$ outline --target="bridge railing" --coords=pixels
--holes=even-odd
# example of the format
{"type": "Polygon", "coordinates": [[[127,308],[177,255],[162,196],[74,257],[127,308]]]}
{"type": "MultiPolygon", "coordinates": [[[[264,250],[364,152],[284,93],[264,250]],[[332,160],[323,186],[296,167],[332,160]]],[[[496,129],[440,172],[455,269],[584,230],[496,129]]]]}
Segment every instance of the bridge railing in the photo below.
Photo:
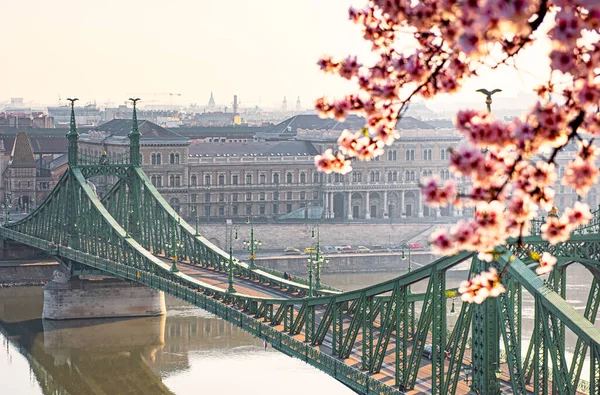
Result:
{"type": "MultiPolygon", "coordinates": [[[[577,227],[572,233],[575,234],[581,234],[600,233],[600,207],[596,210],[591,212],[592,218],[588,224],[577,227]]],[[[531,235],[541,235],[541,227],[545,222],[545,217],[540,217],[542,218],[535,219],[531,221],[531,225],[530,232],[531,235]]]]}

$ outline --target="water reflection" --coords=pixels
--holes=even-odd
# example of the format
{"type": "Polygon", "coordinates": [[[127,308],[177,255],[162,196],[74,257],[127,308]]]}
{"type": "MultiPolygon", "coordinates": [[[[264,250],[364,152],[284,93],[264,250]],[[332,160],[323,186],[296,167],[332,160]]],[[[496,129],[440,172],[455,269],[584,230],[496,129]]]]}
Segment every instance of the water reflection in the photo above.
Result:
{"type": "Polygon", "coordinates": [[[192,307],[172,298],[167,298],[168,315],[164,316],[120,320],[103,319],[64,321],[41,320],[43,293],[41,287],[0,289],[0,337],[4,338],[6,348],[2,351],[8,358],[0,358],[0,372],[14,371],[20,374],[27,372],[23,362],[29,365],[31,380],[17,380],[13,387],[19,389],[10,394],[108,394],[112,395],[129,394],[159,395],[164,394],[230,393],[265,394],[264,383],[274,380],[291,381],[301,380],[288,394],[299,394],[324,389],[333,394],[348,394],[352,393],[339,383],[322,373],[298,360],[292,359],[270,348],[265,353],[261,341],[238,328],[199,309],[192,307]],[[12,366],[15,352],[20,362],[18,367],[12,366]]]}

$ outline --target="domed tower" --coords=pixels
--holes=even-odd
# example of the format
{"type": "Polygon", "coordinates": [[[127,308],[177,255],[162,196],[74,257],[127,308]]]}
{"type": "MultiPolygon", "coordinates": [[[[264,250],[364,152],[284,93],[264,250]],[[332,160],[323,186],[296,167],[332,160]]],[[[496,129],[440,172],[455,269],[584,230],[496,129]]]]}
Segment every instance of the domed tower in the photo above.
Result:
{"type": "Polygon", "coordinates": [[[302,111],[301,102],[299,96],[297,97],[296,106],[296,110],[297,112],[301,112],[302,111]]]}
{"type": "Polygon", "coordinates": [[[287,111],[287,100],[285,96],[284,97],[282,104],[282,111],[287,111]]]}

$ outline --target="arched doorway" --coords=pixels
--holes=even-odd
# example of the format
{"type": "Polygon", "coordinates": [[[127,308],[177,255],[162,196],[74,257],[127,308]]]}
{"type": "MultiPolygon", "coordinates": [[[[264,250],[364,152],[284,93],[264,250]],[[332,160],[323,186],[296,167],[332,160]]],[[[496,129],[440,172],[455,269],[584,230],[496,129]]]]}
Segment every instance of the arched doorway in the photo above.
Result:
{"type": "Polygon", "coordinates": [[[342,219],[344,218],[345,210],[344,196],[340,193],[335,193],[333,199],[333,206],[334,218],[342,219]]]}
{"type": "Polygon", "coordinates": [[[405,211],[406,217],[414,217],[418,215],[417,212],[417,201],[415,193],[411,191],[409,191],[405,193],[405,204],[404,202],[405,207],[405,211]]]}
{"type": "Polygon", "coordinates": [[[373,218],[377,218],[382,217],[382,213],[380,213],[380,206],[381,208],[380,200],[380,196],[378,193],[374,192],[369,194],[369,208],[370,217],[373,218]]]}
{"type": "Polygon", "coordinates": [[[362,194],[358,193],[353,193],[351,198],[352,200],[352,216],[354,219],[358,219],[363,217],[363,213],[361,208],[363,207],[363,198],[362,194]]]}
{"type": "Polygon", "coordinates": [[[392,192],[388,194],[388,202],[387,213],[389,218],[401,217],[400,216],[401,208],[399,204],[399,197],[397,193],[396,192],[392,192]]]}

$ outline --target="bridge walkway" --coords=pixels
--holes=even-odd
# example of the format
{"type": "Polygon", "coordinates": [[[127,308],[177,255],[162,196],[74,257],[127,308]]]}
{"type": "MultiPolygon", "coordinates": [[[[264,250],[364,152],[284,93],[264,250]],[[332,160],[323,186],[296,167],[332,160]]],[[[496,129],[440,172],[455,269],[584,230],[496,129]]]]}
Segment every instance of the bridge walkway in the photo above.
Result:
{"type": "MultiPolygon", "coordinates": [[[[290,292],[284,288],[280,288],[236,275],[234,285],[237,292],[257,297],[276,298],[298,298],[299,294],[290,292]]],[[[228,274],[209,268],[203,267],[180,261],[177,268],[183,273],[197,280],[219,288],[225,291],[228,287],[228,274]]],[[[395,334],[392,334],[381,371],[371,377],[393,386],[395,381],[394,375],[395,371],[395,334]]],[[[423,356],[421,362],[415,388],[405,394],[424,394],[431,393],[431,361],[423,356]]],[[[362,362],[361,346],[362,342],[362,336],[360,332],[357,337],[350,357],[344,360],[347,365],[360,370],[362,362]]],[[[469,390],[464,372],[462,372],[456,394],[467,394],[469,390]]],[[[327,334],[322,345],[314,347],[331,355],[331,335],[327,334]]],[[[501,378],[502,393],[507,394],[513,393],[509,376],[501,378]]],[[[325,312],[325,308],[316,308],[316,320],[317,326],[325,312]]],[[[344,322],[344,332],[346,333],[349,328],[352,316],[346,314],[344,322]]],[[[304,341],[305,333],[303,329],[299,334],[292,336],[299,341],[304,341]]],[[[374,322],[374,333],[379,332],[379,319],[374,322]]],[[[284,332],[284,324],[273,327],[280,331],[284,332]]],[[[412,353],[412,341],[408,341],[408,350],[412,353]]],[[[160,257],[166,263],[170,263],[168,258],[160,257]]],[[[430,334],[426,343],[432,343],[430,334]]],[[[469,360],[465,358],[464,364],[470,364],[469,360]]],[[[295,308],[295,314],[299,313],[299,309],[295,308]]]]}

